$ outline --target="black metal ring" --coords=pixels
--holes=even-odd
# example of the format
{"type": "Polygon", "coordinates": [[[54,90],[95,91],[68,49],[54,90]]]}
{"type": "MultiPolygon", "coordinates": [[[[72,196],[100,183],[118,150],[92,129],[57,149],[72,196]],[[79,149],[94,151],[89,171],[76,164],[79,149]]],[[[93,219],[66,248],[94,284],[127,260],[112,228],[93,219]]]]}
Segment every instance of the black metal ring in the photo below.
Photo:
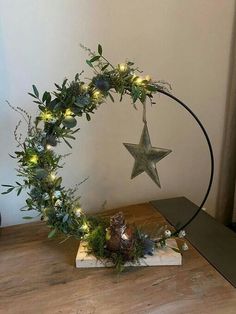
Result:
{"type": "Polygon", "coordinates": [[[174,100],[187,110],[195,120],[201,129],[205,137],[206,141],[208,145],[209,153],[210,153],[211,169],[210,176],[208,186],[206,192],[202,201],[195,213],[185,224],[176,230],[173,234],[174,235],[178,234],[180,230],[182,230],[194,220],[200,211],[203,207],[207,199],[211,189],[214,175],[214,158],[212,146],[208,135],[206,130],[199,119],[189,107],[176,97],[167,92],[163,90],[158,90],[158,92],[167,96],[173,99],[174,100]]]}

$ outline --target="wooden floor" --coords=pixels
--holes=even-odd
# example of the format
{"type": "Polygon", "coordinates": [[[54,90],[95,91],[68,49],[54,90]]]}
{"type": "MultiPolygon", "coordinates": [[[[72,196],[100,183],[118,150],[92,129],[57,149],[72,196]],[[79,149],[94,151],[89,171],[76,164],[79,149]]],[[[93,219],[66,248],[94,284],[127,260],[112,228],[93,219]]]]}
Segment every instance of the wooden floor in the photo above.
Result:
{"type": "MultiPolygon", "coordinates": [[[[220,314],[236,314],[236,291],[193,247],[183,255],[183,266],[171,266],[131,268],[121,275],[116,275],[112,269],[76,269],[74,263],[79,243],[72,239],[60,245],[58,239],[48,240],[47,236],[48,228],[42,223],[31,223],[2,229],[0,237],[0,313],[28,314],[81,313],[115,314],[127,313],[131,314],[142,313],[185,314],[205,314],[209,313],[220,314]]],[[[156,212],[150,204],[141,204],[128,207],[122,209],[131,222],[142,225],[151,230],[158,223],[164,223],[162,216],[156,212]]]]}

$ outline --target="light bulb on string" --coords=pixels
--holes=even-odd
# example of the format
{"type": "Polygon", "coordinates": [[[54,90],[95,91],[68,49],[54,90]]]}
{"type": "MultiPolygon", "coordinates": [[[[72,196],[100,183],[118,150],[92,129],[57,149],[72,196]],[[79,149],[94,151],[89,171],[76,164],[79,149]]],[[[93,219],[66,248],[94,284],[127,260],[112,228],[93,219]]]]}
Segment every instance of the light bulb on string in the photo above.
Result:
{"type": "Polygon", "coordinates": [[[89,230],[89,226],[87,222],[84,222],[81,227],[81,228],[84,232],[88,232],[89,230]]]}
{"type": "Polygon", "coordinates": [[[87,84],[82,84],[81,87],[82,91],[87,92],[89,88],[89,85],[87,84]]]}
{"type": "Polygon", "coordinates": [[[81,216],[82,210],[79,206],[78,208],[76,208],[73,210],[75,215],[75,216],[79,218],[81,216]]]}
{"type": "Polygon", "coordinates": [[[64,115],[66,116],[70,116],[74,114],[73,113],[71,109],[69,108],[67,108],[64,115]]]}
{"type": "Polygon", "coordinates": [[[138,77],[136,78],[134,83],[137,85],[142,85],[143,79],[142,77],[138,77]]]}
{"type": "Polygon", "coordinates": [[[31,156],[29,160],[29,162],[33,164],[37,164],[38,162],[39,157],[35,154],[31,156]]]}
{"type": "Polygon", "coordinates": [[[150,82],[151,80],[151,79],[150,75],[146,75],[145,78],[146,81],[150,82]]]}
{"type": "Polygon", "coordinates": [[[47,144],[46,147],[47,150],[52,150],[53,147],[49,144],[47,144]]]}
{"type": "Polygon", "coordinates": [[[53,117],[52,113],[48,111],[45,111],[40,114],[42,115],[40,115],[42,120],[44,121],[48,121],[52,119],[53,117]]]}
{"type": "Polygon", "coordinates": [[[99,90],[95,90],[93,93],[93,99],[97,101],[98,103],[102,98],[102,94],[99,90]]]}
{"type": "Polygon", "coordinates": [[[50,174],[50,178],[53,182],[56,178],[56,174],[55,173],[52,173],[50,174]]]}
{"type": "Polygon", "coordinates": [[[119,72],[126,72],[128,69],[128,65],[126,63],[122,63],[118,65],[118,68],[119,72]]]}

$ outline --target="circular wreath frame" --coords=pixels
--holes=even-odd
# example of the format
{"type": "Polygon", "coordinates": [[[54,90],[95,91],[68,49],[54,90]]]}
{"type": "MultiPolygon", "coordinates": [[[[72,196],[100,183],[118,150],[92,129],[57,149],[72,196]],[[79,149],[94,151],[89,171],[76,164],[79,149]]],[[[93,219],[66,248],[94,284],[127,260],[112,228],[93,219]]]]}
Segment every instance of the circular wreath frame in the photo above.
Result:
{"type": "MultiPolygon", "coordinates": [[[[154,81],[148,76],[143,77],[140,70],[129,60],[114,67],[103,55],[102,45],[98,45],[97,54],[86,47],[82,46],[88,53],[91,58],[85,62],[93,69],[95,76],[86,84],[81,78],[82,72],[76,74],[74,80],[69,83],[66,78],[61,85],[55,84],[56,90],[52,92],[45,91],[41,98],[35,85],[33,85],[33,92],[28,94],[33,97],[33,102],[38,105],[39,113],[33,122],[30,115],[23,109],[19,107],[13,107],[9,104],[15,111],[19,112],[27,124],[28,128],[27,136],[23,142],[18,132],[21,120],[16,127],[14,134],[19,149],[11,157],[17,159],[18,165],[17,171],[19,177],[23,178],[23,184],[17,181],[15,185],[2,185],[8,189],[1,194],[7,194],[14,190],[19,194],[25,189],[29,189],[26,205],[20,209],[26,211],[35,210],[51,229],[48,235],[49,239],[54,237],[58,232],[64,234],[66,238],[73,237],[86,240],[90,252],[100,259],[111,260],[120,271],[127,261],[135,263],[148,252],[148,248],[152,247],[165,246],[167,238],[173,237],[184,238],[185,233],[182,229],[195,218],[205,202],[211,187],[213,175],[213,154],[208,136],[200,121],[189,108],[178,99],[169,93],[171,86],[163,81],[154,81]],[[190,112],[202,129],[208,141],[212,160],[212,171],[208,189],[203,201],[195,215],[182,227],[176,231],[171,232],[165,228],[159,229],[159,237],[152,241],[149,236],[135,227],[135,244],[131,257],[127,258],[120,252],[116,255],[104,249],[108,235],[109,222],[100,217],[87,216],[81,208],[80,199],[76,194],[79,184],[73,188],[66,189],[62,184],[62,177],[59,176],[58,171],[63,166],[61,163],[64,156],[55,153],[53,149],[57,144],[63,141],[71,148],[70,140],[75,140],[74,134],[78,131],[76,117],[86,116],[87,120],[91,120],[91,114],[109,97],[114,103],[113,93],[119,94],[121,102],[124,95],[129,95],[135,108],[139,100],[144,107],[148,98],[153,105],[153,96],[157,93],[165,94],[178,102],[190,112]]],[[[183,243],[183,250],[187,248],[186,243],[183,243]]],[[[26,216],[22,218],[28,219],[32,216],[26,216]]]]}

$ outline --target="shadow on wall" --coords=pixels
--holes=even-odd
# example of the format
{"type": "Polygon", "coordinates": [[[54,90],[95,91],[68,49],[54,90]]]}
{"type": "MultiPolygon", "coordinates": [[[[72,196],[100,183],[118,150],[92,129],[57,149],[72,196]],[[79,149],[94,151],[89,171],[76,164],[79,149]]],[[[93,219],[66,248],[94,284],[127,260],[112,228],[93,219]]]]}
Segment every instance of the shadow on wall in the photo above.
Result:
{"type": "MultiPolygon", "coordinates": [[[[4,50],[4,40],[5,39],[1,38],[0,43],[0,74],[1,72],[0,80],[0,105],[2,105],[5,100],[7,94],[8,78],[6,66],[6,60],[4,50]]],[[[1,16],[0,19],[0,35],[2,32],[2,25],[1,16]]],[[[0,133],[0,136],[1,146],[4,139],[3,138],[0,133]]],[[[0,211],[0,227],[1,225],[2,218],[1,215],[1,209],[0,211]]],[[[3,115],[2,114],[1,124],[4,123],[3,119],[3,115]]],[[[0,206],[2,207],[2,202],[0,202],[0,206]]],[[[0,191],[1,193],[1,188],[0,191]]]]}
{"type": "Polygon", "coordinates": [[[234,13],[233,29],[232,31],[230,55],[227,96],[225,109],[224,128],[224,132],[223,143],[221,151],[221,158],[219,180],[217,195],[216,210],[216,219],[222,223],[230,226],[235,232],[236,228],[236,224],[233,224],[232,221],[236,222],[236,165],[235,161],[236,155],[236,84],[236,59],[235,55],[236,51],[236,42],[235,38],[236,32],[236,8],[235,6],[234,13]]]}
{"type": "MultiPolygon", "coordinates": [[[[4,49],[4,40],[3,36],[1,36],[0,45],[0,74],[1,72],[0,81],[0,102],[5,101],[6,97],[8,93],[7,88],[9,86],[8,83],[8,78],[6,64],[7,64],[6,55],[4,49]]],[[[2,24],[1,15],[0,17],[0,34],[3,34],[3,28],[2,24]]]]}

